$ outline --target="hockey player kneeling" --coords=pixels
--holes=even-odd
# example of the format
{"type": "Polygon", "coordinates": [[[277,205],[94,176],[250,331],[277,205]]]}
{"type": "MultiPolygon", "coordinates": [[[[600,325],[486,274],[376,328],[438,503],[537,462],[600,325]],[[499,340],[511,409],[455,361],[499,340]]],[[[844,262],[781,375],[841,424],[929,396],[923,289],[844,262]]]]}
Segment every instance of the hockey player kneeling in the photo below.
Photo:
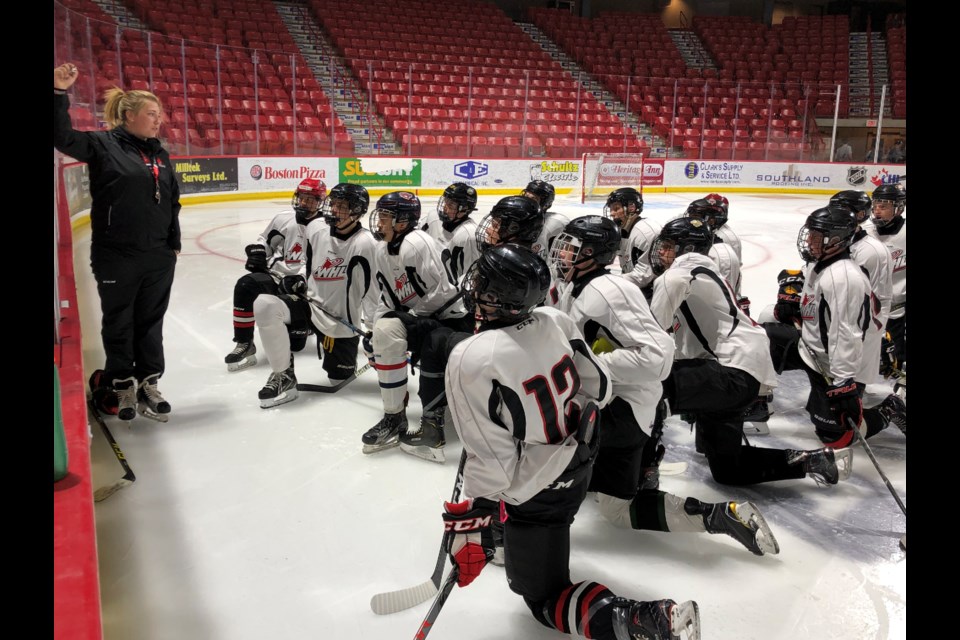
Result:
{"type": "Polygon", "coordinates": [[[722,484],[745,485],[811,476],[818,482],[832,485],[849,476],[851,455],[847,449],[837,452],[829,448],[807,451],[765,448],[742,445],[744,410],[757,397],[762,384],[773,389],[777,384],[767,333],[739,308],[730,285],[719,275],[716,264],[706,255],[713,243],[713,234],[706,222],[690,218],[678,218],[665,224],[651,251],[654,269],[661,274],[655,282],[650,308],[661,327],[672,327],[676,346],[676,359],[670,374],[663,382],[663,392],[672,413],[695,413],[697,426],[703,437],[704,450],[714,480],[722,484]]]}
{"type": "Polygon", "coordinates": [[[446,371],[445,388],[453,421],[467,454],[463,474],[463,501],[444,504],[443,517],[446,530],[452,533],[449,552],[459,571],[459,586],[469,586],[493,556],[494,544],[490,529],[501,499],[507,512],[504,536],[505,568],[510,589],[524,598],[534,617],[543,625],[577,637],[589,628],[589,637],[601,640],[649,639],[664,640],[699,640],[700,624],[697,603],[668,600],[637,601],[619,597],[602,584],[588,581],[572,583],[569,573],[570,526],[586,494],[598,442],[599,409],[611,400],[611,383],[608,370],[591,351],[572,319],[558,309],[540,308],[550,284],[549,268],[538,256],[518,245],[504,244],[485,251],[464,277],[464,293],[480,324],[477,334],[460,342],[452,351],[446,371]]]}

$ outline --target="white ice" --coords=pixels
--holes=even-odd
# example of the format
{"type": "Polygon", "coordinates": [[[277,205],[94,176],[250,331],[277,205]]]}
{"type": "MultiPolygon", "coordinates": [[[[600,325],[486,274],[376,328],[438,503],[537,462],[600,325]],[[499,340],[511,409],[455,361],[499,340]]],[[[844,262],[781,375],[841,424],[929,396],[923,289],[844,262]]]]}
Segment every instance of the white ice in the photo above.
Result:
{"type": "MultiPolygon", "coordinates": [[[[174,407],[169,424],[159,424],[138,416],[129,428],[109,418],[113,433],[136,474],[136,483],[96,506],[104,637],[108,640],[224,640],[377,639],[413,637],[429,605],[386,616],[373,615],[368,604],[373,594],[423,583],[432,573],[442,533],[441,501],[449,499],[461,446],[450,428],[444,466],[422,461],[395,449],[364,456],[359,436],[382,416],[376,376],[370,371],[336,395],[302,393],[296,402],[268,410],[259,408],[257,392],[270,375],[265,356],[254,368],[228,374],[222,358],[232,349],[231,300],[235,280],[243,274],[243,249],[290,200],[186,205],[180,215],[184,241],[164,330],[167,369],[159,387],[174,407]]],[[[664,490],[709,501],[751,499],[759,506],[780,542],[779,556],[755,557],[729,537],[617,530],[601,518],[591,497],[584,504],[572,529],[571,578],[604,583],[618,594],[637,599],[694,599],[699,603],[705,640],[898,640],[906,637],[906,559],[897,542],[905,532],[906,520],[866,454],[858,448],[851,480],[821,489],[810,478],[739,488],[715,484],[687,426],[676,417],[667,420],[668,461],[689,461],[687,473],[661,479],[664,490]]],[[[794,240],[806,214],[825,203],[827,196],[730,195],[730,226],[743,238],[743,292],[752,299],[754,316],[775,298],[778,270],[801,265],[794,240]]],[[[560,638],[560,633],[540,626],[507,585],[502,567],[489,566],[470,587],[454,590],[430,634],[431,639],[560,638]]],[[[806,378],[798,372],[781,376],[768,436],[749,437],[756,447],[814,448],[819,445],[805,412],[806,378]]],[[[89,227],[76,232],[76,259],[86,373],[103,366],[97,297],[89,266],[89,227]]],[[[893,426],[869,441],[899,496],[906,496],[905,437],[893,426]]],[[[96,427],[92,455],[95,488],[115,482],[123,472],[96,427]]],[[[682,212],[695,194],[646,194],[646,213],[661,222],[682,212]]],[[[313,339],[295,358],[300,382],[325,382],[313,339]]],[[[553,208],[575,214],[601,209],[559,198],[553,208]]],[[[411,377],[411,420],[419,418],[418,377],[411,377]]],[[[485,213],[498,197],[482,197],[479,213],[485,213]]],[[[431,195],[423,199],[425,209],[436,205],[431,195]]]]}

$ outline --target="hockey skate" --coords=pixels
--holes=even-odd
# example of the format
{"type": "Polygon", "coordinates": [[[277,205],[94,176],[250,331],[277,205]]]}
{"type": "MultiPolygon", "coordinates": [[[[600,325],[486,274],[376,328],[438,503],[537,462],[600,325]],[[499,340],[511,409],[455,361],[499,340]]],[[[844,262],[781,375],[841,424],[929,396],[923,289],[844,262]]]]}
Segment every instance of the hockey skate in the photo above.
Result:
{"type": "Polygon", "coordinates": [[[169,419],[167,415],[171,410],[170,404],[163,398],[157,388],[158,374],[154,374],[145,378],[140,384],[137,391],[137,411],[145,417],[160,422],[167,422],[169,419]]]}
{"type": "Polygon", "coordinates": [[[297,382],[294,370],[292,355],[289,367],[283,371],[271,373],[266,384],[258,393],[261,408],[269,408],[281,405],[295,400],[298,396],[297,382]]]}
{"type": "Polygon", "coordinates": [[[845,480],[849,478],[852,472],[852,452],[849,448],[839,449],[827,448],[803,451],[799,450],[786,450],[788,465],[803,464],[803,470],[815,480],[818,485],[835,485],[840,480],[845,480]]]}
{"type": "Polygon", "coordinates": [[[769,397],[759,396],[744,412],[744,433],[751,435],[767,435],[771,432],[766,424],[772,414],[769,408],[769,397]]]}
{"type": "Polygon", "coordinates": [[[616,640],[700,640],[700,622],[698,606],[695,601],[687,601],[679,604],[672,600],[664,600],[639,602],[618,597],[613,600],[613,629],[616,640]]]}
{"type": "Polygon", "coordinates": [[[257,363],[256,352],[256,345],[251,341],[249,342],[237,342],[235,348],[226,356],[224,360],[227,365],[228,371],[233,372],[242,370],[253,366],[257,363]]]}
{"type": "Polygon", "coordinates": [[[128,422],[133,420],[136,416],[138,404],[137,399],[138,392],[136,379],[132,376],[125,379],[113,379],[112,384],[117,396],[118,404],[118,409],[117,414],[120,420],[128,422]]]}
{"type": "Polygon", "coordinates": [[[896,425],[905,436],[906,434],[906,405],[903,399],[898,395],[894,393],[887,396],[878,408],[880,413],[888,423],[896,425]]]}
{"type": "Polygon", "coordinates": [[[117,415],[119,408],[119,403],[117,394],[110,384],[108,384],[104,377],[104,372],[101,368],[94,371],[90,377],[88,382],[91,394],[91,401],[98,412],[103,415],[117,415]]]}
{"type": "Polygon", "coordinates": [[[444,429],[444,415],[445,407],[439,407],[434,411],[424,413],[418,425],[414,426],[408,424],[406,430],[399,435],[400,449],[406,453],[432,462],[445,463],[443,448],[445,444],[444,429]]]}
{"type": "Polygon", "coordinates": [[[383,419],[365,433],[362,437],[364,454],[370,454],[394,447],[399,444],[399,436],[401,429],[406,431],[407,421],[404,409],[397,413],[388,413],[384,415],[383,419]]]}
{"type": "Polygon", "coordinates": [[[713,504],[708,512],[703,514],[704,524],[708,533],[715,534],[723,533],[735,539],[758,557],[767,554],[775,555],[779,553],[779,546],[777,541],[762,515],[754,504],[750,502],[725,502],[713,504]]]}

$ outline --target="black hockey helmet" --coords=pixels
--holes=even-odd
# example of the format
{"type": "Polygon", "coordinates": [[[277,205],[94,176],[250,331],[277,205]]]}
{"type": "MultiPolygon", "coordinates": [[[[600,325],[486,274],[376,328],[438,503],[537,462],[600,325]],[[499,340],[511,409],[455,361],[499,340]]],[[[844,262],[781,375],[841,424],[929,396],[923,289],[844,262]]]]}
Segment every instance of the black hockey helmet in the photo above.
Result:
{"type": "Polygon", "coordinates": [[[475,188],[464,183],[458,182],[452,184],[445,189],[438,202],[437,207],[437,211],[441,220],[451,222],[454,220],[448,216],[446,212],[446,203],[451,202],[456,203],[456,210],[458,214],[462,213],[468,215],[477,209],[477,204],[478,196],[475,188]]]}
{"type": "Polygon", "coordinates": [[[853,211],[846,206],[831,204],[826,207],[815,210],[807,218],[798,235],[797,244],[798,251],[802,259],[806,262],[811,262],[831,257],[850,246],[853,240],[857,225],[856,217],[853,211]]]}
{"type": "Polygon", "coordinates": [[[829,205],[836,205],[845,206],[851,209],[855,214],[858,224],[863,222],[871,215],[872,203],[871,197],[865,192],[860,190],[845,190],[836,193],[829,200],[829,205]]]}
{"type": "Polygon", "coordinates": [[[707,222],[712,232],[714,232],[725,224],[727,220],[727,211],[720,200],[713,198],[703,198],[692,201],[685,212],[686,217],[699,219],[707,222]]]}
{"type": "Polygon", "coordinates": [[[884,184],[874,189],[872,196],[874,207],[872,220],[877,227],[881,228],[890,224],[894,218],[903,214],[906,204],[906,191],[901,183],[895,183],[891,184],[884,184]],[[876,205],[880,203],[892,203],[894,210],[894,217],[886,221],[877,216],[876,205]]]}
{"type": "Polygon", "coordinates": [[[619,227],[611,218],[597,215],[589,215],[576,218],[566,225],[554,242],[550,254],[550,265],[568,281],[573,279],[585,263],[592,260],[601,267],[612,263],[620,246],[621,238],[619,227]]]}
{"type": "Polygon", "coordinates": [[[644,206],[642,195],[638,190],[628,187],[616,189],[609,194],[603,211],[603,215],[611,218],[623,231],[628,231],[639,218],[644,206]],[[611,205],[619,203],[622,207],[622,213],[619,214],[619,218],[614,216],[611,211],[611,205]],[[630,205],[634,205],[634,210],[630,211],[630,205]]]}
{"type": "Polygon", "coordinates": [[[551,282],[550,272],[545,262],[528,248],[514,243],[503,243],[485,250],[466,272],[463,282],[462,291],[468,309],[485,322],[494,321],[504,324],[514,324],[527,318],[533,310],[544,301],[551,282]]]}
{"type": "Polygon", "coordinates": [[[687,253],[698,253],[706,255],[709,251],[714,241],[713,231],[706,221],[693,217],[679,217],[665,223],[656,239],[652,244],[650,251],[651,264],[655,273],[661,274],[672,265],[676,258],[687,253]]]}
{"type": "MultiPolygon", "coordinates": [[[[370,214],[369,227],[379,241],[385,239],[381,226],[381,220],[388,217],[392,219],[390,224],[395,228],[397,224],[407,223],[407,228],[400,233],[401,236],[415,229],[421,215],[421,204],[419,199],[415,194],[405,191],[398,191],[388,193],[380,197],[375,208],[370,214]]],[[[395,236],[391,241],[396,240],[395,236]]]]}
{"type": "Polygon", "coordinates": [[[367,213],[370,200],[368,191],[363,186],[350,183],[339,183],[329,191],[329,194],[323,205],[323,215],[325,220],[331,227],[336,226],[339,220],[333,209],[334,203],[339,202],[345,203],[351,218],[358,219],[367,213]]]}
{"type": "Polygon", "coordinates": [[[544,225],[545,215],[543,211],[534,200],[523,196],[508,196],[500,200],[483,219],[478,226],[476,234],[478,248],[481,252],[492,246],[507,242],[518,243],[529,247],[538,239],[544,225]]]}
{"type": "Polygon", "coordinates": [[[326,184],[321,180],[309,178],[301,181],[293,194],[291,202],[298,224],[305,225],[319,212],[327,193],[326,184]]]}
{"type": "Polygon", "coordinates": [[[546,213],[553,204],[555,197],[555,188],[548,182],[541,180],[533,180],[526,186],[521,195],[527,197],[534,196],[539,204],[542,211],[546,213]]]}

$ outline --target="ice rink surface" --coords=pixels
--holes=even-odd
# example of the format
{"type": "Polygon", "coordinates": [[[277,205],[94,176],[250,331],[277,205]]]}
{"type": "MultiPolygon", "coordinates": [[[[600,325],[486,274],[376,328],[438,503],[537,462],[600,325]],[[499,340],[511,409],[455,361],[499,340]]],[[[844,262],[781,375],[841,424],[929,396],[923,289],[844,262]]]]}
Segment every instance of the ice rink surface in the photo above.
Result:
{"type": "MultiPolygon", "coordinates": [[[[129,427],[109,417],[110,428],[136,474],[136,482],[95,507],[105,640],[374,640],[414,637],[429,604],[388,616],[374,616],[368,605],[373,594],[420,584],[432,573],[442,533],[442,501],[449,499],[461,446],[452,427],[447,429],[446,465],[433,464],[404,454],[397,448],[372,455],[361,454],[360,435],[383,416],[376,375],[370,370],[336,395],[302,393],[297,401],[265,411],[256,396],[271,371],[261,350],[256,367],[228,374],[222,358],[232,349],[232,290],[243,271],[244,251],[275,214],[290,207],[288,199],[184,206],[181,215],[183,246],[164,330],[167,369],[159,387],[174,408],[169,424],[160,424],[138,416],[129,427]]],[[[707,501],[752,500],[759,506],[779,541],[781,554],[756,558],[729,537],[619,530],[602,519],[590,495],[572,527],[571,578],[606,583],[616,594],[636,599],[693,599],[699,602],[704,640],[900,640],[906,638],[906,558],[897,545],[907,522],[867,456],[857,447],[851,480],[823,489],[810,478],[739,488],[715,484],[686,424],[675,415],[666,422],[667,461],[689,461],[685,474],[661,478],[662,490],[707,501]]],[[[807,213],[825,204],[828,197],[729,194],[731,226],[743,240],[743,293],[752,299],[754,317],[776,297],[778,271],[801,266],[794,241],[807,213]]],[[[454,589],[431,633],[430,639],[550,639],[564,636],[535,622],[521,598],[509,590],[501,567],[488,566],[470,587],[454,589]]],[[[783,375],[775,395],[769,435],[749,437],[754,446],[805,449],[819,446],[805,412],[806,376],[797,372],[783,375]]],[[[89,264],[89,226],[75,237],[78,292],[83,322],[85,371],[102,367],[98,302],[89,264]]],[[[869,441],[885,473],[906,503],[905,437],[893,426],[869,441]]],[[[112,484],[124,473],[96,426],[92,448],[94,487],[112,484]]],[[[696,194],[645,194],[645,216],[661,222],[681,213],[696,194]]],[[[326,383],[312,336],[295,361],[299,382],[326,383]]],[[[601,212],[602,203],[586,204],[559,197],[553,208],[573,215],[601,212]]],[[[419,419],[418,376],[411,376],[409,419],[419,419]]],[[[499,197],[481,197],[478,220],[499,197]]],[[[436,196],[425,196],[424,212],[435,207],[436,196]]]]}

